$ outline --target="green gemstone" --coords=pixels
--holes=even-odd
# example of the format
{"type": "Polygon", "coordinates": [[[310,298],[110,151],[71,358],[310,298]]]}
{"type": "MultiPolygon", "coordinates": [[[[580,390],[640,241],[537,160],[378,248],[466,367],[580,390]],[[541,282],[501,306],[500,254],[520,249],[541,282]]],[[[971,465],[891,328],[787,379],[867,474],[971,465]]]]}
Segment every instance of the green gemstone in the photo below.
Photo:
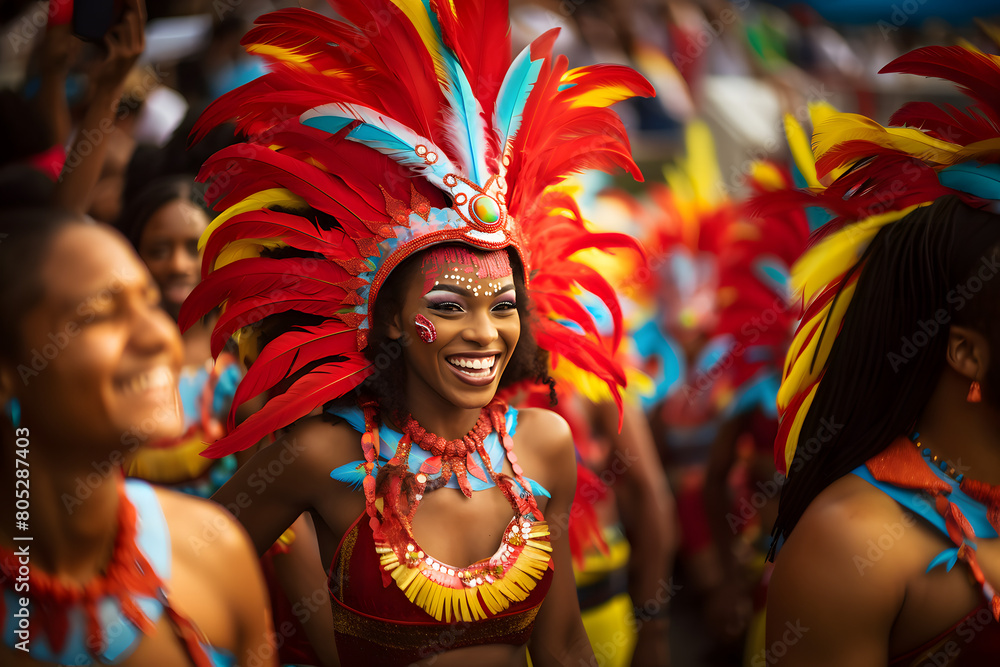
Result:
{"type": "Polygon", "coordinates": [[[479,221],[486,224],[492,224],[497,222],[500,218],[500,208],[498,203],[491,197],[484,195],[479,195],[472,201],[471,211],[474,217],[479,221]]]}

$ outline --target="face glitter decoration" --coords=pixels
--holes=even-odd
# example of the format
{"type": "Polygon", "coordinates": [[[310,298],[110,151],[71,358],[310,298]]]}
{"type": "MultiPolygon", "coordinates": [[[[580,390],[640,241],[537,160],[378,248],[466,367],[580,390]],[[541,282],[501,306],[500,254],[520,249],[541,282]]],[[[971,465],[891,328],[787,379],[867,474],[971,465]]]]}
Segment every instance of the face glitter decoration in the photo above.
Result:
{"type": "Polygon", "coordinates": [[[423,315],[418,313],[413,320],[419,336],[422,341],[429,344],[434,342],[437,337],[437,332],[432,322],[423,315]]]}

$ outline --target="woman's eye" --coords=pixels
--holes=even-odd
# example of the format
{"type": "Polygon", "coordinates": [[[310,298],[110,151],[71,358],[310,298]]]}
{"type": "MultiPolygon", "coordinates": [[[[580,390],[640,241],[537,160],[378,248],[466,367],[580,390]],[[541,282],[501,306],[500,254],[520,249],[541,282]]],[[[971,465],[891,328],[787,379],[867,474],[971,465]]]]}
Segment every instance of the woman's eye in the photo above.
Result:
{"type": "Polygon", "coordinates": [[[448,312],[462,312],[462,308],[461,305],[455,302],[441,302],[443,303],[430,304],[429,307],[432,310],[448,312]]]}
{"type": "Polygon", "coordinates": [[[503,301],[498,303],[493,306],[492,310],[497,311],[501,311],[516,310],[516,304],[512,301],[503,301]]]}

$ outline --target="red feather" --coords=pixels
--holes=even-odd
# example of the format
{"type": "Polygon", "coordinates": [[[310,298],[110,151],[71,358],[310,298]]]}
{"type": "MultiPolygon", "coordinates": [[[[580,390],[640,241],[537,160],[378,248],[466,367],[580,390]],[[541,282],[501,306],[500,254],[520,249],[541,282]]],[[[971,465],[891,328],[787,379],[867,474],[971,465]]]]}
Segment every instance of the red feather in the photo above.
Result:
{"type": "Polygon", "coordinates": [[[357,351],[355,331],[332,319],[319,326],[297,328],[281,335],[266,346],[251,366],[239,385],[233,397],[229,421],[229,430],[235,429],[235,416],[237,408],[247,400],[274,386],[306,366],[323,360],[330,361],[330,357],[346,356],[357,351]]]}
{"type": "Polygon", "coordinates": [[[510,61],[511,45],[508,3],[502,0],[463,0],[459,3],[448,0],[431,0],[440,23],[445,44],[454,51],[468,78],[474,95],[480,102],[484,110],[492,110],[510,61]]]}
{"type": "Polygon", "coordinates": [[[913,50],[897,58],[881,69],[879,73],[906,73],[943,79],[954,83],[959,86],[963,93],[980,102],[978,109],[998,127],[1000,127],[1000,117],[997,110],[1000,110],[1000,57],[970,50],[959,46],[929,46],[913,50]]]}
{"type": "Polygon", "coordinates": [[[287,391],[271,399],[257,412],[252,415],[235,430],[209,446],[201,455],[211,458],[219,458],[247,448],[278,429],[289,425],[318,407],[352,390],[373,372],[373,366],[362,354],[356,353],[346,360],[321,365],[298,379],[287,391]]]}
{"type": "Polygon", "coordinates": [[[240,239],[277,239],[287,245],[301,250],[320,253],[336,262],[353,275],[370,270],[370,266],[360,258],[357,246],[342,230],[335,228],[321,230],[313,220],[296,214],[279,212],[264,209],[245,213],[229,218],[212,233],[205,247],[202,270],[204,276],[210,273],[212,263],[225,246],[240,239]]]}
{"type": "Polygon", "coordinates": [[[968,144],[997,137],[1000,130],[994,123],[971,110],[967,113],[952,104],[944,103],[940,105],[928,102],[910,102],[905,104],[890,117],[890,125],[915,127],[927,131],[939,139],[953,143],[968,144]]]}

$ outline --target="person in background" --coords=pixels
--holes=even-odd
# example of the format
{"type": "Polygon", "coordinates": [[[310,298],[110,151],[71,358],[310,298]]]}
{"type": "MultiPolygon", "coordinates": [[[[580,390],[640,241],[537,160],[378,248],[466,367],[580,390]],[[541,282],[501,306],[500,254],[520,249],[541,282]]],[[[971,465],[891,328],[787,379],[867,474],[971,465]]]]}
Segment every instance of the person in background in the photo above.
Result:
{"type": "Polygon", "coordinates": [[[1000,646],[1000,539],[1000,473],[997,276],[1000,259],[1000,217],[997,213],[1000,167],[993,147],[1000,138],[1000,107],[990,91],[1000,72],[1000,60],[969,47],[921,47],[891,62],[881,71],[910,73],[953,81],[975,102],[971,108],[911,102],[892,115],[893,127],[884,128],[861,115],[835,114],[818,126],[813,138],[818,176],[833,175],[827,187],[772,193],[772,206],[820,205],[837,215],[792,271],[806,309],[790,347],[778,399],[781,421],[774,449],[777,466],[787,475],[774,531],[775,563],[768,594],[766,646],[755,659],[767,661],[780,653],[782,665],[983,665],[994,661],[1000,646]]]}
{"type": "Polygon", "coordinates": [[[211,503],[154,488],[138,480],[124,480],[118,466],[128,452],[147,441],[175,436],[182,424],[176,380],[183,356],[177,328],[159,306],[159,290],[128,244],[116,231],[54,208],[7,210],[0,220],[0,311],[6,323],[0,348],[0,452],[0,478],[8,492],[0,500],[0,593],[5,611],[0,621],[0,662],[15,667],[43,664],[203,667],[275,666],[264,586],[247,536],[226,512],[211,503]],[[205,536],[205,550],[190,538],[205,536]]]}

